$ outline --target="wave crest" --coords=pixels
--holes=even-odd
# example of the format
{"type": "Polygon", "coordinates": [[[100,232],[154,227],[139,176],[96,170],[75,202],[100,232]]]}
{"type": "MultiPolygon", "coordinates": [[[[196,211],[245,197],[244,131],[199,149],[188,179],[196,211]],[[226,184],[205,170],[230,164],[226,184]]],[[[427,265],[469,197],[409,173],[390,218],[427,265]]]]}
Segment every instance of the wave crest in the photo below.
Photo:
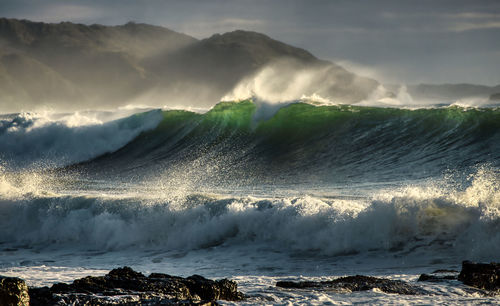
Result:
{"type": "Polygon", "coordinates": [[[6,168],[18,168],[57,167],[88,160],[100,155],[117,150],[139,135],[141,132],[155,128],[162,118],[161,111],[151,111],[145,113],[132,115],[126,118],[104,122],[92,116],[87,116],[77,113],[59,118],[52,118],[46,114],[21,113],[11,117],[0,119],[0,157],[6,168]]]}
{"type": "Polygon", "coordinates": [[[34,198],[4,200],[1,206],[0,239],[4,242],[40,247],[65,245],[80,248],[117,250],[138,247],[156,247],[166,250],[190,250],[217,246],[258,245],[265,248],[295,252],[311,252],[321,255],[335,255],[360,252],[389,251],[398,254],[416,254],[429,251],[461,258],[482,259],[493,258],[500,253],[500,172],[491,170],[479,170],[466,190],[452,190],[434,185],[426,187],[408,187],[400,190],[384,191],[370,199],[322,198],[310,196],[275,198],[227,197],[193,194],[180,198],[166,199],[154,194],[150,197],[88,196],[47,195],[34,198]]]}

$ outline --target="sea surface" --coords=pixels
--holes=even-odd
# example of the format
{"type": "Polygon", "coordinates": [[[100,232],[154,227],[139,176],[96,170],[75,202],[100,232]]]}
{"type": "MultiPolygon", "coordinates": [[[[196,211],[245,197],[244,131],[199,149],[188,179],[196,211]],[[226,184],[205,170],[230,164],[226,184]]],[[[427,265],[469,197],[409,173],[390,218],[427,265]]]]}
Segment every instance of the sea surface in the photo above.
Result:
{"type": "Polygon", "coordinates": [[[442,283],[416,283],[419,274],[439,269],[460,269],[462,260],[500,261],[500,105],[469,106],[453,103],[419,106],[385,106],[339,105],[301,101],[290,103],[269,103],[251,99],[234,102],[221,102],[207,111],[160,109],[127,109],[66,113],[44,112],[0,115],[0,274],[22,277],[32,286],[47,285],[89,275],[101,275],[113,268],[126,265],[144,273],[161,272],[184,276],[198,274],[211,278],[232,278],[249,298],[242,304],[344,304],[357,303],[386,304],[421,304],[500,303],[499,297],[485,297],[454,281],[442,283]],[[274,286],[278,280],[320,280],[358,274],[405,280],[424,287],[430,294],[415,297],[384,293],[378,290],[350,293],[281,289],[274,286]]]}

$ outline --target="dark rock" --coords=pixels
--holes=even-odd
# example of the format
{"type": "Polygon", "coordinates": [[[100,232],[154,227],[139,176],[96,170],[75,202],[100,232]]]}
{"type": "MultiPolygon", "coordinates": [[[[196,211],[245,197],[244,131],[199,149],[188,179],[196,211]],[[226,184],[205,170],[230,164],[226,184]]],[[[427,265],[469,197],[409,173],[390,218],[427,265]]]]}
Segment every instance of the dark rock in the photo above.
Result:
{"type": "Polygon", "coordinates": [[[437,282],[447,281],[452,280],[456,280],[458,276],[458,271],[454,270],[440,269],[438,269],[429,274],[421,274],[418,280],[418,281],[437,282]]]}
{"type": "Polygon", "coordinates": [[[464,261],[462,264],[462,269],[458,277],[458,280],[462,281],[464,284],[475,287],[481,289],[493,291],[500,291],[500,263],[476,263],[469,261],[464,261]]]}
{"type": "Polygon", "coordinates": [[[34,306],[53,305],[57,303],[57,300],[53,295],[49,287],[41,287],[39,288],[29,288],[30,304],[32,306],[34,306]]]}
{"type": "Polygon", "coordinates": [[[215,281],[196,275],[186,278],[157,273],[153,273],[148,277],[127,267],[111,270],[107,275],[95,277],[89,276],[76,280],[71,284],[58,283],[49,288],[30,288],[29,293],[34,305],[53,305],[58,303],[69,304],[98,304],[109,303],[118,301],[122,304],[132,305],[181,304],[199,304],[214,305],[216,300],[221,300],[237,301],[243,299],[243,294],[237,291],[237,284],[233,281],[225,279],[215,281]]]}
{"type": "Polygon", "coordinates": [[[145,277],[142,273],[134,271],[129,267],[126,266],[122,268],[118,268],[111,270],[108,274],[108,276],[113,277],[130,279],[139,278],[143,278],[145,277]]]}
{"type": "Polygon", "coordinates": [[[24,280],[18,278],[10,277],[4,277],[0,276],[0,305],[6,306],[17,305],[29,305],[30,299],[28,293],[28,288],[24,280]]]}
{"type": "Polygon", "coordinates": [[[243,299],[243,295],[237,291],[237,284],[233,281],[226,279],[216,281],[210,280],[198,275],[192,275],[182,282],[188,287],[190,292],[197,295],[204,300],[217,300],[221,299],[225,300],[236,301],[243,299]]]}
{"type": "Polygon", "coordinates": [[[458,276],[454,275],[444,275],[426,274],[421,274],[418,280],[418,281],[422,281],[437,282],[449,280],[456,280],[458,276]]]}
{"type": "Polygon", "coordinates": [[[167,275],[169,274],[159,273],[152,273],[147,277],[150,278],[154,279],[161,278],[170,278],[173,276],[167,275]]]}
{"type": "Polygon", "coordinates": [[[457,273],[460,271],[448,269],[439,269],[434,271],[433,270],[432,274],[443,273],[457,273]]]}
{"type": "Polygon", "coordinates": [[[276,284],[277,287],[288,288],[301,289],[322,288],[328,287],[328,281],[326,282],[303,281],[296,282],[292,281],[278,281],[276,284]]]}
{"type": "Polygon", "coordinates": [[[490,95],[489,100],[492,101],[500,101],[500,93],[497,93],[490,95]]]}
{"type": "Polygon", "coordinates": [[[311,281],[296,282],[290,281],[283,281],[277,282],[276,286],[286,288],[309,289],[336,290],[359,291],[371,290],[376,288],[384,292],[411,295],[422,294],[424,291],[403,281],[386,279],[360,275],[352,276],[343,277],[328,281],[315,282],[311,281]]]}

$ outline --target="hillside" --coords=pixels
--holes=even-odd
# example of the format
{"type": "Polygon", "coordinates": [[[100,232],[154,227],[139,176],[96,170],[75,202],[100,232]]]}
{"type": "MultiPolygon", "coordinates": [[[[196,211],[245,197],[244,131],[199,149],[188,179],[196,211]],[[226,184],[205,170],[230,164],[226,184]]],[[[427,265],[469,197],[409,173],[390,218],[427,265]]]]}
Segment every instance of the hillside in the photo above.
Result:
{"type": "MultiPolygon", "coordinates": [[[[214,104],[241,82],[252,78],[265,67],[272,67],[275,79],[280,79],[284,82],[292,82],[304,71],[314,76],[304,87],[305,94],[318,93],[341,102],[353,102],[366,98],[379,83],[373,80],[357,76],[330,62],[319,60],[308,51],[285,44],[260,33],[240,31],[214,35],[206,39],[201,40],[161,27],[144,24],[133,23],[117,26],[87,25],[65,22],[53,24],[23,20],[0,18],[0,112],[28,110],[40,105],[63,109],[109,108],[136,102],[156,106],[186,104],[197,106],[208,106],[214,104]]],[[[271,90],[280,91],[283,84],[271,90]]]]}
{"type": "Polygon", "coordinates": [[[309,81],[303,94],[309,94],[317,93],[329,98],[343,102],[354,102],[366,98],[379,84],[374,80],[357,76],[332,63],[318,59],[306,50],[294,47],[272,39],[265,35],[254,32],[238,30],[228,33],[214,35],[170,54],[161,54],[145,62],[145,67],[156,75],[162,80],[161,87],[177,94],[187,93],[188,101],[198,97],[190,97],[189,93],[204,94],[201,99],[205,101],[217,101],[241,82],[247,79],[252,79],[265,67],[272,67],[273,73],[266,82],[276,84],[275,88],[269,89],[277,93],[284,88],[280,83],[292,83],[295,78],[300,78],[303,71],[314,74],[314,80],[309,81]]]}
{"type": "Polygon", "coordinates": [[[473,98],[477,97],[482,98],[486,98],[495,93],[500,92],[500,85],[492,87],[488,86],[471,84],[420,84],[418,85],[408,86],[408,93],[415,99],[439,101],[443,102],[457,100],[465,98],[473,98]]]}
{"type": "Polygon", "coordinates": [[[23,105],[43,104],[56,107],[63,105],[74,106],[76,102],[83,107],[96,107],[105,103],[111,106],[118,105],[149,87],[153,82],[153,78],[140,66],[140,60],[160,52],[171,52],[195,42],[194,38],[159,27],[142,24],[129,23],[121,26],[109,27],[98,25],[89,26],[65,22],[54,24],[2,18],[0,22],[0,78],[10,81],[0,84],[0,92],[2,99],[0,109],[9,109],[16,110],[12,103],[23,105]],[[15,63],[10,62],[15,58],[15,63]]]}

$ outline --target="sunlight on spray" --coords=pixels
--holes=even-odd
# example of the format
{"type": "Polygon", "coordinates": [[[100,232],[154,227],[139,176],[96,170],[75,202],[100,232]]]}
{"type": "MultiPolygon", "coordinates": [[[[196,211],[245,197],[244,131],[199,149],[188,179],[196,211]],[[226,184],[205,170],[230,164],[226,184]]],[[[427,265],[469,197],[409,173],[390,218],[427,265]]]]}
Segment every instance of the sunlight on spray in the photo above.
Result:
{"type": "Polygon", "coordinates": [[[379,85],[371,94],[367,99],[357,103],[353,103],[356,105],[363,106],[371,106],[404,107],[414,107],[417,105],[409,93],[408,93],[406,85],[402,85],[398,88],[397,95],[386,89],[383,85],[379,85]]]}
{"type": "Polygon", "coordinates": [[[313,71],[297,71],[287,76],[286,78],[280,77],[282,73],[274,67],[266,67],[259,72],[255,77],[248,78],[237,85],[232,92],[222,98],[221,101],[238,101],[248,99],[253,97],[270,102],[276,103],[290,101],[299,99],[304,93],[308,91],[308,88],[313,81],[315,72],[313,71]]]}
{"type": "Polygon", "coordinates": [[[222,101],[239,101],[254,98],[272,103],[280,103],[292,101],[298,101],[302,99],[311,100],[317,97],[321,97],[319,102],[324,102],[341,103],[345,104],[354,102],[365,98],[376,86],[376,82],[373,80],[357,76],[334,64],[322,65],[307,65],[303,63],[288,59],[282,59],[273,62],[267,65],[256,73],[244,79],[222,98],[222,101]]]}
{"type": "Polygon", "coordinates": [[[54,179],[48,176],[43,175],[35,171],[29,171],[12,173],[7,171],[0,164],[0,198],[5,199],[19,198],[23,197],[38,196],[42,196],[53,193],[47,188],[49,186],[54,187],[54,179]]]}

